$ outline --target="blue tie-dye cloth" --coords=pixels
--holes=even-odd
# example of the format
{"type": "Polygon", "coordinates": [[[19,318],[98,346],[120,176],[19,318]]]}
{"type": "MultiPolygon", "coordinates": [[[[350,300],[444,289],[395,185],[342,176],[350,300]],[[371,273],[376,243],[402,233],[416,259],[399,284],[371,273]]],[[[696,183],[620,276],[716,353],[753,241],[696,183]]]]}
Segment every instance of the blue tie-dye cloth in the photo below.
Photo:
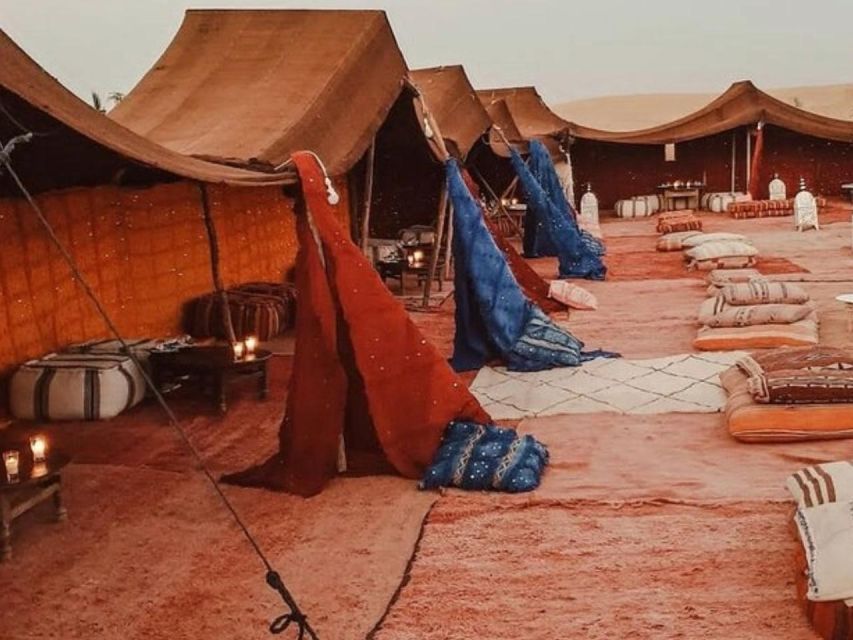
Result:
{"type": "Polygon", "coordinates": [[[563,366],[577,366],[591,357],[612,356],[604,352],[582,353],[583,344],[570,333],[556,325],[544,312],[524,295],[505,259],[485,225],[478,203],[472,197],[460,174],[456,161],[451,159],[447,164],[448,193],[454,208],[453,256],[455,263],[455,324],[454,351],[451,363],[456,371],[474,370],[497,358],[504,360],[509,370],[536,371],[563,366]]]}
{"type": "Polygon", "coordinates": [[[528,212],[536,222],[537,235],[546,232],[557,249],[557,255],[559,262],[559,277],[570,278],[604,279],[607,270],[601,260],[601,256],[588,248],[588,241],[585,242],[574,221],[569,219],[568,215],[553,203],[518,153],[511,149],[511,161],[526,196],[528,212]]]}
{"type": "Polygon", "coordinates": [[[531,140],[530,145],[530,154],[529,165],[530,171],[537,180],[550,201],[564,214],[572,228],[581,235],[581,240],[588,251],[598,256],[605,256],[606,248],[603,242],[593,236],[588,232],[579,228],[577,224],[577,215],[572,203],[567,199],[561,184],[549,152],[543,143],[538,140],[531,140]]]}
{"type": "Polygon", "coordinates": [[[456,487],[467,490],[491,490],[517,493],[531,491],[540,485],[542,474],[549,461],[549,454],[546,446],[528,435],[521,436],[513,430],[467,422],[453,422],[448,425],[438,451],[419,484],[419,489],[433,489],[441,487],[456,487]]]}

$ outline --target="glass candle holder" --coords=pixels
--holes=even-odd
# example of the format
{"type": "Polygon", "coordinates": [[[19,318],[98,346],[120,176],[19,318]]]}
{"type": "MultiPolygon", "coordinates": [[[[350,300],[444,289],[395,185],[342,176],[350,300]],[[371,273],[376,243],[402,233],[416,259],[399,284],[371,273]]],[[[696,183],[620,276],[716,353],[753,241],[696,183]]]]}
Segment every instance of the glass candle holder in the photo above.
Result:
{"type": "Polygon", "coordinates": [[[11,480],[17,479],[19,472],[19,452],[15,450],[3,452],[3,460],[7,476],[11,480]]]}
{"type": "Polygon", "coordinates": [[[245,346],[242,342],[236,342],[232,344],[232,350],[235,360],[241,360],[244,354],[245,346]]]}
{"type": "Polygon", "coordinates": [[[41,435],[30,437],[30,445],[34,462],[42,462],[46,459],[47,443],[46,438],[41,435]]]}
{"type": "Polygon", "coordinates": [[[244,343],[245,345],[245,351],[247,355],[253,355],[257,347],[258,339],[254,336],[247,336],[244,343]]]}

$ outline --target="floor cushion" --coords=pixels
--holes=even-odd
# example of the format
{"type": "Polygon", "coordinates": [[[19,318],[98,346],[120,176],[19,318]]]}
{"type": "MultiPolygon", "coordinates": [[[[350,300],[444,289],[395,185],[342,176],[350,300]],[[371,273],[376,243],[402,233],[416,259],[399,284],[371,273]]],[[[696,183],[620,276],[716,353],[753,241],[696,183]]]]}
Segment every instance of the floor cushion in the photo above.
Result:
{"type": "Polygon", "coordinates": [[[709,284],[719,287],[729,284],[749,282],[754,279],[764,279],[764,277],[757,269],[728,269],[726,270],[716,270],[712,271],[707,275],[706,280],[709,284]]]}
{"type": "Polygon", "coordinates": [[[702,221],[694,215],[691,210],[676,212],[669,212],[660,214],[656,228],[659,233],[665,234],[682,231],[701,231],[703,227],[702,221]]]}
{"type": "Polygon", "coordinates": [[[697,336],[693,343],[694,347],[701,351],[723,351],[734,350],[767,349],[789,346],[804,346],[818,344],[818,330],[817,315],[814,313],[805,319],[788,325],[771,324],[743,327],[717,328],[703,327],[699,329],[697,336]]]}
{"type": "Polygon", "coordinates": [[[688,249],[684,252],[687,260],[691,262],[705,261],[722,258],[735,257],[753,257],[758,255],[758,250],[752,245],[742,241],[736,240],[721,240],[707,243],[688,249]]]}
{"type": "Polygon", "coordinates": [[[638,198],[630,198],[632,199],[619,200],[615,203],[614,208],[616,215],[621,218],[633,218],[648,217],[654,213],[646,200],[638,198]]]}
{"type": "Polygon", "coordinates": [[[682,242],[684,248],[692,248],[708,242],[727,241],[735,241],[744,242],[748,244],[753,244],[747,237],[741,234],[722,232],[716,232],[701,234],[688,238],[682,242]]]}
{"type": "MultiPolygon", "coordinates": [[[[730,390],[725,410],[727,428],[732,437],[744,442],[784,442],[849,438],[853,437],[853,404],[829,404],[773,405],[756,403],[749,392],[745,383],[741,382],[730,390]]],[[[724,375],[720,378],[725,383],[724,375]]]]}
{"type": "Polygon", "coordinates": [[[573,309],[582,310],[594,310],[598,308],[598,302],[595,296],[585,289],[573,283],[563,280],[555,280],[550,282],[548,297],[558,301],[573,309]]]}
{"type": "Polygon", "coordinates": [[[813,371],[797,369],[762,372],[749,378],[748,389],[756,401],[763,404],[826,404],[853,403],[853,371],[831,370],[813,371]]]}
{"type": "Polygon", "coordinates": [[[130,358],[125,354],[51,354],[41,359],[27,362],[13,374],[10,384],[10,410],[15,418],[30,420],[93,420],[110,419],[139,403],[145,396],[146,388],[143,376],[130,358]]]}
{"type": "Polygon", "coordinates": [[[786,481],[786,486],[800,507],[810,507],[833,502],[853,500],[853,460],[846,460],[815,465],[804,468],[791,475],[786,481]]]}
{"type": "Polygon", "coordinates": [[[772,282],[758,279],[745,283],[728,284],[721,288],[720,296],[724,298],[727,304],[735,306],[743,306],[761,304],[804,304],[810,300],[810,295],[799,285],[781,282],[772,282]]]}
{"type": "Polygon", "coordinates": [[[795,516],[795,520],[806,557],[808,568],[808,589],[807,596],[809,600],[821,602],[853,598],[853,525],[853,502],[846,501],[828,503],[808,508],[798,508],[795,516]]]}
{"type": "Polygon", "coordinates": [[[692,261],[688,263],[688,268],[693,270],[706,271],[733,269],[741,270],[755,266],[757,260],[756,256],[731,256],[727,257],[723,257],[692,261]]]}
{"type": "Polygon", "coordinates": [[[656,249],[661,252],[678,251],[682,250],[684,248],[683,243],[686,239],[697,236],[703,235],[701,231],[685,231],[669,233],[660,237],[657,243],[656,249]]]}
{"type": "Polygon", "coordinates": [[[814,307],[809,304],[796,305],[788,304],[763,304],[759,305],[739,306],[726,305],[719,311],[713,314],[703,322],[706,326],[719,328],[732,327],[741,327],[770,324],[791,324],[804,319],[814,312],[814,307]]]}
{"type": "MultiPolygon", "coordinates": [[[[232,324],[237,338],[242,339],[252,334],[262,341],[268,340],[292,327],[295,320],[296,293],[294,286],[272,283],[248,283],[228,290],[227,295],[232,324]]],[[[210,293],[193,301],[187,329],[190,334],[196,337],[214,337],[222,339],[227,337],[222,318],[220,297],[215,293],[210,293]]]]}

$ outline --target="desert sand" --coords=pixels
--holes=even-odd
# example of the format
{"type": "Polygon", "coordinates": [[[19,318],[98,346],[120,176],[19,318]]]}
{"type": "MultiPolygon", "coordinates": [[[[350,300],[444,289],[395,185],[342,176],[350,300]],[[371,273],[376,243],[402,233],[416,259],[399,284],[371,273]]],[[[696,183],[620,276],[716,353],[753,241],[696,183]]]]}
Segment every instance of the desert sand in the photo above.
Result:
{"type": "MultiPolygon", "coordinates": [[[[571,101],[552,105],[555,112],[567,120],[590,127],[615,131],[629,131],[657,126],[687,115],[703,107],[719,96],[725,88],[717,93],[669,93],[608,96],[571,101]]],[[[853,84],[797,87],[767,90],[769,94],[787,103],[818,114],[842,120],[853,120],[853,84]]]]}

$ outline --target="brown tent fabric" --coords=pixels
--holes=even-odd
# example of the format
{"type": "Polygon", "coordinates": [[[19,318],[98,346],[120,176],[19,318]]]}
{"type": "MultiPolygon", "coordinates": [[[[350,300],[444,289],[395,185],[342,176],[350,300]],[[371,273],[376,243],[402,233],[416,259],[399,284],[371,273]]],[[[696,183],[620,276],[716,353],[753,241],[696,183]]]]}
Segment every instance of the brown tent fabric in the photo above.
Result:
{"type": "Polygon", "coordinates": [[[252,167],[276,167],[288,160],[292,153],[305,147],[322,157],[331,175],[342,176],[361,158],[401,92],[407,69],[384,11],[252,10],[189,10],[169,47],[136,87],[109,113],[117,122],[177,152],[227,164],[252,167]]]}
{"type": "Polygon", "coordinates": [[[359,249],[349,240],[347,231],[334,220],[334,208],[327,203],[322,171],[311,153],[296,153],[294,159],[301,178],[306,210],[298,219],[300,250],[296,268],[299,297],[296,325],[296,351],[285,419],[280,430],[280,452],[262,465],[224,478],[231,483],[289,491],[307,496],[316,494],[335,473],[341,435],[349,452],[379,453],[400,475],[417,479],[431,462],[447,424],[455,418],[488,423],[490,418],[440,353],[423,337],[400,303],[392,297],[359,249]]]}
{"type": "Polygon", "coordinates": [[[459,159],[464,159],[479,138],[490,128],[492,121],[477,96],[462,66],[456,65],[414,70],[410,72],[413,83],[422,94],[429,110],[439,124],[443,138],[459,159]]]}
{"type": "MultiPolygon", "coordinates": [[[[501,99],[484,105],[494,125],[498,127],[505,138],[519,153],[525,154],[529,152],[527,141],[521,133],[505,100],[501,99]]],[[[496,155],[507,158],[511,155],[502,138],[494,129],[490,129],[489,136],[489,146],[496,155]]]]}
{"type": "Polygon", "coordinates": [[[605,131],[572,124],[570,128],[572,135],[590,140],[640,144],[665,144],[705,137],[747,125],[753,125],[761,121],[799,133],[829,140],[853,143],[853,122],[835,119],[805,111],[777,99],[762,91],[749,81],[742,81],[733,84],[729,89],[702,109],[666,124],[642,130],[626,132],[605,131]]]}
{"type": "Polygon", "coordinates": [[[216,165],[180,155],[142,137],[117,124],[80,100],[62,86],[13,42],[4,32],[0,31],[0,123],[0,133],[5,134],[4,142],[12,135],[16,135],[31,126],[31,121],[37,118],[50,135],[38,136],[29,144],[18,147],[13,156],[13,162],[35,152],[34,149],[50,149],[68,156],[71,150],[79,154],[72,160],[78,162],[93,162],[91,154],[109,155],[177,176],[212,183],[222,183],[240,186],[259,186],[292,183],[294,179],[293,171],[265,174],[216,165]]]}

